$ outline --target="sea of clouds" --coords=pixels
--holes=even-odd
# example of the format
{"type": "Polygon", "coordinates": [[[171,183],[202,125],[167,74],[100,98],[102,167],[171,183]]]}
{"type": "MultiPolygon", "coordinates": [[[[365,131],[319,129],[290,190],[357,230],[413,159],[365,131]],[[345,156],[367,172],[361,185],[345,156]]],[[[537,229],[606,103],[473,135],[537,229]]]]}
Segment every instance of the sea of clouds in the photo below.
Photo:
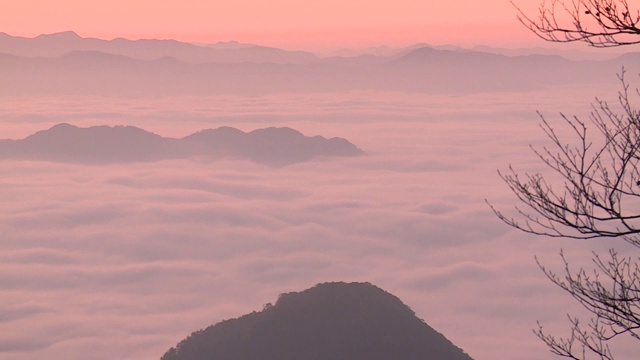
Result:
{"type": "Polygon", "coordinates": [[[245,131],[271,126],[291,126],[308,136],[345,137],[368,154],[349,158],[324,158],[277,169],[233,158],[221,161],[188,160],[94,166],[40,162],[0,160],[0,357],[7,360],[44,359],[155,359],[193,331],[261,308],[284,292],[299,291],[325,281],[368,281],[398,296],[424,320],[477,360],[502,359],[553,359],[532,331],[537,321],[561,335],[567,334],[566,313],[581,313],[569,297],[553,286],[536,265],[534,255],[551,268],[563,270],[558,252],[562,247],[576,266],[589,266],[590,250],[602,252],[620,243],[564,241],[527,236],[509,228],[495,217],[485,200],[508,212],[516,201],[495,171],[513,165],[519,172],[544,170],[529,147],[548,144],[539,126],[538,110],[560,126],[559,111],[586,118],[595,95],[615,103],[617,88],[560,87],[535,92],[457,96],[359,92],[335,94],[286,94],[255,97],[87,98],[5,98],[0,109],[0,137],[19,139],[64,121],[78,126],[125,124],[137,126],[164,136],[180,137],[205,128],[232,126],[245,131]]]}

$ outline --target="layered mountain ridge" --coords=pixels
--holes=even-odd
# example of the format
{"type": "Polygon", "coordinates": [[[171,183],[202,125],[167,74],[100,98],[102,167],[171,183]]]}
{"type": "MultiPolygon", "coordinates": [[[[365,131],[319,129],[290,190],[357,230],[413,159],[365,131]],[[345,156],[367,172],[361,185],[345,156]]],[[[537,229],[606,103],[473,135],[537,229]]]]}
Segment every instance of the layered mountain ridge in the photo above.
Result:
{"type": "Polygon", "coordinates": [[[71,95],[124,96],[226,95],[254,96],[277,93],[314,93],[362,90],[462,94],[485,92],[531,91],[549,86],[615,83],[623,66],[631,73],[640,72],[636,54],[627,54],[606,60],[573,61],[554,55],[511,55],[450,47],[432,47],[425,44],[386,52],[391,55],[370,54],[350,57],[338,56],[322,58],[310,53],[277,49],[247,44],[227,44],[204,46],[169,40],[106,40],[83,38],[74,33],[60,33],[30,39],[0,35],[0,75],[3,85],[0,89],[0,96],[38,96],[71,95]]]}
{"type": "Polygon", "coordinates": [[[123,56],[140,60],[154,60],[165,57],[171,57],[186,63],[224,62],[235,63],[256,61],[261,62],[284,63],[302,63],[317,59],[316,55],[302,51],[288,51],[271,47],[248,44],[233,46],[229,44],[202,46],[169,39],[149,39],[131,40],[123,38],[108,40],[93,38],[84,38],[72,31],[41,35],[33,38],[17,37],[0,32],[0,52],[25,57],[42,57],[51,58],[60,57],[70,52],[77,51],[90,51],[123,56]]]}

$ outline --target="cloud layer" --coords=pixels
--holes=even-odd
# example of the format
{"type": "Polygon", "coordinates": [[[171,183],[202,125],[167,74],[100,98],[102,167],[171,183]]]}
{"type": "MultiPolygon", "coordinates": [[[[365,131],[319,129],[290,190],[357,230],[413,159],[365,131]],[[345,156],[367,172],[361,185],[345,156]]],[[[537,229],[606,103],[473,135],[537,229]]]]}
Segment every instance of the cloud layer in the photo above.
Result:
{"type": "Polygon", "coordinates": [[[0,197],[3,203],[0,219],[0,356],[4,359],[155,359],[190,332],[260,308],[283,292],[301,290],[323,281],[369,281],[402,298],[421,318],[477,359],[541,359],[552,358],[530,332],[538,319],[552,330],[565,330],[564,313],[573,310],[570,300],[546,280],[532,259],[535,254],[552,267],[559,265],[558,250],[563,246],[576,263],[588,264],[590,249],[606,250],[609,244],[556,241],[529,237],[509,229],[495,218],[484,201],[486,197],[499,207],[509,208],[514,202],[495,172],[512,164],[523,172],[541,169],[527,145],[544,143],[537,126],[536,107],[553,117],[558,110],[585,116],[593,95],[614,96],[615,92],[562,88],[525,94],[489,94],[459,97],[366,93],[283,95],[252,98],[229,97],[144,99],[68,98],[15,99],[1,110],[3,137],[23,137],[38,128],[65,120],[79,126],[102,124],[129,124],[178,138],[198,128],[227,125],[247,130],[268,126],[291,126],[307,134],[346,137],[367,152],[367,156],[315,161],[277,169],[242,161],[173,160],[140,164],[92,166],[0,160],[0,197]],[[568,89],[575,93],[575,99],[567,100],[568,89]]]}

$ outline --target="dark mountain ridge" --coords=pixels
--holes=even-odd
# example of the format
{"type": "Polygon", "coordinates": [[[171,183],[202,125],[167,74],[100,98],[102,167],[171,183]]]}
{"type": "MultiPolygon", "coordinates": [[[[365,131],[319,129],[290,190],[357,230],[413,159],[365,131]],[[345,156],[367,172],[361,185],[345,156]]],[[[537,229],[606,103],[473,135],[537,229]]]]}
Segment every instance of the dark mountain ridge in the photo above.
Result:
{"type": "Polygon", "coordinates": [[[361,150],[347,140],[341,138],[307,137],[295,130],[288,128],[271,128],[255,130],[248,133],[232,128],[226,127],[204,130],[180,139],[166,138],[132,126],[98,126],[83,128],[63,123],[46,130],[38,132],[21,140],[0,140],[0,158],[22,159],[80,163],[122,163],[198,157],[215,159],[224,158],[241,158],[272,166],[283,166],[304,161],[323,156],[354,156],[364,154],[361,150]]]}
{"type": "Polygon", "coordinates": [[[416,316],[414,312],[398,298],[369,283],[338,283],[322,283],[308,290],[280,295],[275,305],[267,304],[263,310],[234,319],[224,321],[193,333],[166,352],[160,360],[354,360],[358,359],[377,360],[473,360],[468,355],[416,316]]]}

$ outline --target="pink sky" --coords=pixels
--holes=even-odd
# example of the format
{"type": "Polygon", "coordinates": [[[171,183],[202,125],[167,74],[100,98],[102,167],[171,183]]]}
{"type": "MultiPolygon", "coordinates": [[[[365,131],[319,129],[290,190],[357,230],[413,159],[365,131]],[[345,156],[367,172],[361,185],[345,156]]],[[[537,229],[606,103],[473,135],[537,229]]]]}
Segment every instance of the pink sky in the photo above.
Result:
{"type": "MultiPolygon", "coordinates": [[[[406,45],[421,42],[436,44],[452,43],[464,45],[511,45],[537,42],[535,36],[527,32],[517,21],[515,8],[506,0],[471,1],[467,0],[433,1],[401,0],[387,1],[358,1],[262,0],[213,1],[195,0],[169,1],[131,0],[96,1],[66,0],[47,2],[36,0],[10,1],[2,0],[0,15],[1,31],[14,35],[27,36],[72,30],[86,37],[112,38],[116,37],[137,38],[174,38],[185,41],[210,42],[234,40],[279,46],[318,49],[337,48],[345,46],[406,45]]],[[[534,10],[538,2],[520,1],[522,7],[534,10]]]]}

